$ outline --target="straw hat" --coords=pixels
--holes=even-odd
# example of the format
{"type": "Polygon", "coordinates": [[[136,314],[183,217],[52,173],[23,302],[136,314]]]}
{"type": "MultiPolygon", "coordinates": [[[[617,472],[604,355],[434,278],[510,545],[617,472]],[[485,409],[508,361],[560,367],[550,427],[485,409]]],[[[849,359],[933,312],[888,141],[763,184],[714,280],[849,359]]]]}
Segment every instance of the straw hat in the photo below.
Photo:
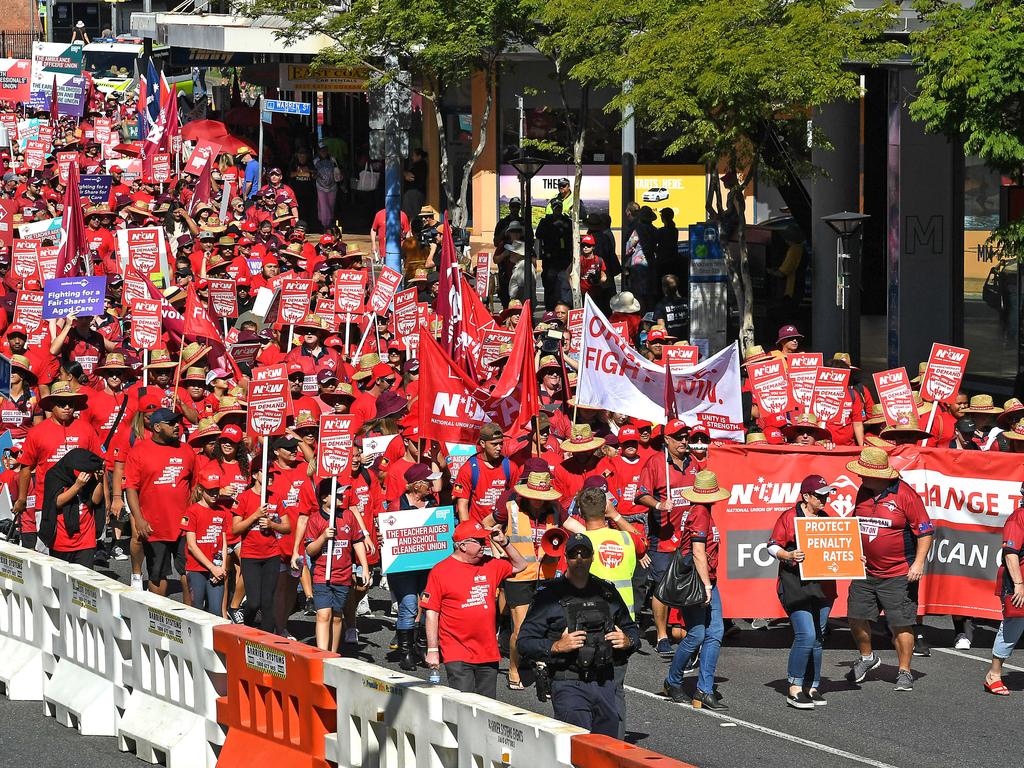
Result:
{"type": "Polygon", "coordinates": [[[344,382],[340,382],[333,392],[324,392],[319,395],[320,399],[327,404],[333,406],[342,402],[350,402],[354,401],[355,397],[353,389],[351,385],[344,382]]]}
{"type": "Polygon", "coordinates": [[[382,361],[377,353],[368,353],[361,356],[359,362],[357,370],[352,376],[352,380],[357,381],[370,377],[372,373],[373,368],[382,361]]]}
{"type": "Polygon", "coordinates": [[[84,393],[78,390],[69,382],[60,381],[53,384],[48,395],[40,400],[40,407],[44,410],[51,410],[59,401],[64,402],[71,401],[75,410],[82,410],[88,407],[88,396],[84,393]]]}
{"type": "Polygon", "coordinates": [[[164,349],[156,349],[151,351],[150,356],[150,362],[145,368],[149,370],[166,369],[172,369],[177,366],[177,362],[173,360],[168,350],[164,349]]]}
{"type": "Polygon", "coordinates": [[[1009,430],[1010,426],[1024,417],[1024,406],[1018,398],[1012,398],[1004,402],[1003,411],[996,418],[997,424],[1004,429],[1009,430]]]}
{"type": "Polygon", "coordinates": [[[1003,432],[1002,435],[1006,438],[1012,440],[1024,440],[1024,419],[1017,421],[1011,428],[1003,432]]]}
{"type": "Polygon", "coordinates": [[[523,310],[523,302],[517,299],[511,299],[506,308],[500,313],[500,319],[503,323],[511,314],[521,313],[523,310]]]}
{"type": "Polygon", "coordinates": [[[962,410],[966,413],[992,414],[997,415],[1002,413],[1003,409],[994,405],[994,401],[992,396],[987,394],[979,394],[970,398],[968,407],[962,410]]]}
{"type": "Polygon", "coordinates": [[[247,411],[245,405],[235,397],[228,396],[220,398],[216,412],[213,418],[219,423],[224,417],[232,415],[246,415],[247,411]]]}
{"type": "Polygon", "coordinates": [[[198,367],[191,367],[186,370],[185,375],[181,378],[180,383],[184,385],[189,382],[195,382],[203,386],[206,384],[206,378],[205,369],[198,367]]]}
{"type": "Polygon", "coordinates": [[[922,379],[927,368],[927,362],[920,362],[918,370],[918,375],[910,380],[910,384],[916,384],[920,383],[922,379]]]}
{"type": "Polygon", "coordinates": [[[561,365],[558,359],[552,355],[547,355],[542,357],[541,356],[537,370],[538,374],[547,369],[553,369],[560,372],[561,368],[561,365]]]}
{"type": "Polygon", "coordinates": [[[916,410],[919,417],[923,416],[931,412],[934,407],[933,403],[929,401],[924,401],[919,392],[914,392],[914,401],[916,410]]]}
{"type": "Polygon", "coordinates": [[[512,344],[504,343],[499,346],[498,353],[493,359],[491,363],[492,367],[502,360],[507,360],[511,353],[512,349],[512,344]]]}
{"type": "Polygon", "coordinates": [[[406,281],[406,285],[410,286],[415,283],[427,283],[428,273],[426,269],[421,268],[415,270],[410,278],[406,281]]]}
{"type": "Polygon", "coordinates": [[[876,403],[871,406],[868,418],[864,420],[863,424],[866,426],[881,424],[885,423],[884,411],[881,404],[876,403]]]}
{"type": "Polygon", "coordinates": [[[185,369],[192,367],[201,360],[204,359],[211,350],[211,347],[197,342],[191,342],[184,347],[181,352],[181,366],[185,369]]]}
{"type": "Polygon", "coordinates": [[[100,375],[104,372],[109,371],[130,371],[133,369],[127,363],[125,356],[120,353],[109,353],[105,356],[103,364],[94,368],[93,372],[100,375]]]}
{"type": "Polygon", "coordinates": [[[899,472],[889,465],[889,454],[881,448],[872,446],[863,448],[858,459],[847,464],[847,470],[863,477],[886,479],[894,479],[899,477],[899,472]]]}
{"type": "Polygon", "coordinates": [[[221,431],[213,417],[201,419],[196,430],[191,433],[187,441],[190,445],[194,445],[204,439],[221,435],[221,431]]]}
{"type": "Polygon", "coordinates": [[[560,499],[561,493],[552,487],[552,480],[549,472],[529,472],[526,481],[515,485],[513,490],[522,497],[545,501],[560,499]]]}
{"type": "Polygon", "coordinates": [[[814,435],[816,439],[826,440],[831,438],[831,432],[820,424],[817,418],[811,412],[805,412],[798,415],[791,423],[781,427],[781,430],[788,440],[795,439],[797,433],[803,431],[811,431],[814,435]]]}
{"type": "Polygon", "coordinates": [[[314,429],[318,429],[319,425],[318,421],[310,411],[300,411],[297,417],[293,429],[296,430],[313,428],[314,429]]]}
{"type": "Polygon", "coordinates": [[[613,296],[609,303],[610,308],[612,312],[623,313],[636,313],[641,311],[641,305],[632,292],[628,291],[623,291],[613,296]]]}
{"type": "Polygon", "coordinates": [[[310,332],[323,335],[325,337],[331,333],[330,329],[325,325],[325,321],[317,314],[310,312],[305,315],[300,323],[295,324],[295,332],[310,332]]]}
{"type": "Polygon", "coordinates": [[[696,474],[693,486],[684,488],[680,493],[684,498],[694,503],[709,504],[727,499],[731,496],[730,490],[720,487],[715,471],[703,470],[696,474]]]}
{"type": "Polygon", "coordinates": [[[877,435],[872,435],[870,434],[865,436],[864,441],[865,445],[887,449],[895,446],[895,443],[883,439],[877,435]]]}
{"type": "Polygon", "coordinates": [[[573,425],[571,435],[569,438],[561,442],[560,447],[565,451],[570,453],[583,452],[597,449],[605,444],[605,440],[594,435],[589,424],[573,425]]]}
{"type": "Polygon", "coordinates": [[[745,443],[748,445],[759,445],[768,444],[766,436],[761,432],[751,432],[745,435],[745,443]]]}
{"type": "Polygon", "coordinates": [[[830,362],[830,367],[846,367],[853,371],[861,370],[852,364],[851,356],[845,352],[836,352],[833,356],[830,362]],[[843,365],[836,366],[836,362],[843,365]]]}
{"type": "Polygon", "coordinates": [[[752,345],[746,349],[742,366],[745,366],[773,359],[771,355],[767,353],[761,345],[752,345]]]}
{"type": "Polygon", "coordinates": [[[891,441],[894,438],[901,437],[907,439],[919,440],[933,437],[929,433],[921,429],[919,423],[918,418],[913,414],[900,414],[896,425],[884,427],[879,434],[880,438],[891,441]]]}

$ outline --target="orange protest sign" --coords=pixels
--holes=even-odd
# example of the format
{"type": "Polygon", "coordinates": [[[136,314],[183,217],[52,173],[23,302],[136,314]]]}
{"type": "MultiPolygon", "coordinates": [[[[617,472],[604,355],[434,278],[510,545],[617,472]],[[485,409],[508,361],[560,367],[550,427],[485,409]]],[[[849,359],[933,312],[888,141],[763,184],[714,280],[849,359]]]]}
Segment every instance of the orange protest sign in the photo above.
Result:
{"type": "Polygon", "coordinates": [[[794,519],[797,548],[805,554],[805,559],[800,564],[800,579],[836,580],[859,579],[865,578],[865,569],[862,560],[862,544],[858,519],[853,517],[842,518],[832,517],[798,517],[794,519]]]}

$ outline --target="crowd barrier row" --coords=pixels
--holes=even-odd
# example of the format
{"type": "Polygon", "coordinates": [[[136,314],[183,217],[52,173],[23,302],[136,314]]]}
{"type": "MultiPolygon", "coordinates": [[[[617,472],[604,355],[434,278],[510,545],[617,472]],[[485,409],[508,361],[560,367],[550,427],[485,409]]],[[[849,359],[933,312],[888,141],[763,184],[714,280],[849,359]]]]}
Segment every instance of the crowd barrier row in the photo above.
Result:
{"type": "Polygon", "coordinates": [[[513,768],[687,768],[687,764],[611,738],[592,735],[560,721],[474,694],[466,694],[356,659],[346,658],[216,617],[151,593],[137,591],[95,572],[0,540],[0,690],[11,699],[44,702],[44,714],[85,735],[115,736],[120,750],[168,768],[250,768],[254,760],[269,761],[277,768],[513,768]]]}

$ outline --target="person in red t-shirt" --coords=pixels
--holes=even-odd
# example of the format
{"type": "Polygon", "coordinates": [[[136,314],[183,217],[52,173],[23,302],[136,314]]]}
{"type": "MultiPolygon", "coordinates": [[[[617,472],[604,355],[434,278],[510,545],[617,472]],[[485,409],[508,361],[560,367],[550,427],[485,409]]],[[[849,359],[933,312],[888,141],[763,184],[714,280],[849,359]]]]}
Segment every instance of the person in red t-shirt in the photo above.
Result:
{"type": "Polygon", "coordinates": [[[571,455],[554,468],[553,482],[556,489],[561,493],[564,505],[568,507],[572,500],[581,489],[587,478],[604,474],[603,454],[598,452],[605,444],[604,438],[595,435],[589,424],[579,424],[572,427],[571,436],[561,443],[561,449],[571,455]]]}
{"type": "Polygon", "coordinates": [[[40,534],[45,534],[47,527],[47,516],[51,511],[55,513],[52,530],[54,538],[48,542],[51,555],[66,562],[81,565],[90,568],[94,566],[97,543],[97,513],[101,511],[103,498],[102,461],[96,454],[74,448],[52,468],[50,474],[52,487],[55,480],[70,481],[49,489],[43,501],[44,515],[40,534]]]}
{"type": "MultiPolygon", "coordinates": [[[[195,462],[194,450],[180,442],[181,414],[162,407],[150,413],[149,421],[152,434],[150,438],[138,441],[129,449],[125,463],[123,484],[137,534],[142,543],[149,579],[149,589],[157,594],[166,595],[169,577],[181,537],[180,519],[188,506],[195,462]]],[[[183,589],[187,589],[187,576],[182,573],[183,589]]]]}
{"type": "Polygon", "coordinates": [[[85,421],[76,417],[75,412],[86,409],[88,404],[87,396],[67,382],[59,382],[52,387],[50,393],[40,403],[42,410],[51,412],[50,417],[30,429],[19,458],[21,466],[18,484],[18,497],[14,504],[13,513],[16,520],[20,520],[22,545],[30,549],[35,548],[37,531],[36,512],[42,509],[43,494],[46,473],[72,448],[83,448],[97,454],[103,453],[96,431],[85,421]],[[30,496],[33,468],[35,472],[34,493],[30,496]]]}
{"type": "MultiPolygon", "coordinates": [[[[1024,506],[1018,506],[1010,515],[1003,526],[1002,541],[1003,566],[997,572],[996,589],[1004,616],[997,633],[993,646],[990,668],[985,675],[984,689],[995,695],[1009,695],[1009,690],[1002,680],[1003,665],[1010,657],[1024,630],[1024,617],[1006,614],[1018,613],[1024,606],[1024,576],[1021,569],[1021,558],[1024,553],[1024,506]]],[[[1024,484],[1020,493],[1024,497],[1024,484]]]]}
{"type": "MultiPolygon", "coordinates": [[[[377,546],[378,536],[377,516],[384,512],[384,499],[381,485],[364,465],[362,453],[363,438],[357,435],[354,439],[350,464],[350,475],[339,478],[339,487],[345,486],[343,505],[351,511],[359,524],[363,534],[368,565],[372,569],[380,564],[380,552],[377,546]]],[[[372,575],[370,571],[363,571],[363,580],[356,582],[348,597],[344,615],[346,629],[344,639],[345,645],[355,645],[360,641],[355,617],[370,613],[368,593],[372,575]]]]}
{"type": "MultiPolygon", "coordinates": [[[[308,466],[299,460],[298,448],[299,440],[289,436],[281,436],[270,442],[272,461],[268,468],[268,480],[267,501],[278,505],[280,516],[290,518],[290,531],[283,534],[279,541],[282,566],[275,594],[275,613],[278,631],[287,632],[287,620],[294,606],[294,598],[304,567],[305,555],[299,551],[308,517],[316,505],[308,466]]],[[[306,596],[307,608],[312,608],[312,586],[306,596]]]]}
{"type": "Polygon", "coordinates": [[[911,662],[914,646],[914,626],[917,614],[917,591],[934,534],[934,527],[917,492],[899,477],[898,471],[889,465],[889,455],[881,448],[865,447],[857,460],[848,464],[847,469],[861,477],[861,485],[856,498],[854,514],[859,519],[868,578],[851,582],[847,608],[851,632],[861,654],[847,675],[849,681],[857,685],[864,680],[868,672],[881,664],[880,658],[873,652],[870,622],[878,620],[880,610],[884,610],[899,660],[896,684],[896,691],[909,691],[913,689],[911,662]]]}
{"type": "Polygon", "coordinates": [[[432,668],[437,669],[443,656],[449,686],[463,692],[473,692],[496,699],[496,681],[500,656],[496,635],[496,599],[499,586],[504,579],[525,570],[527,563],[498,525],[487,531],[476,521],[463,521],[457,525],[453,536],[454,552],[431,569],[420,603],[426,612],[427,652],[424,660],[432,668]],[[507,553],[508,560],[496,559],[484,554],[488,538],[507,553]]]}
{"type": "Polygon", "coordinates": [[[461,521],[470,520],[479,522],[493,513],[497,502],[501,495],[512,487],[517,470],[502,454],[504,436],[500,427],[495,424],[485,424],[480,429],[478,454],[470,458],[461,468],[453,484],[452,496],[455,501],[457,515],[461,521]]]}
{"type": "Polygon", "coordinates": [[[227,545],[226,527],[225,522],[230,516],[230,503],[221,496],[223,479],[212,467],[198,477],[199,500],[188,507],[181,521],[181,528],[186,538],[186,573],[189,583],[192,606],[218,616],[223,615],[226,580],[225,564],[227,545]]]}
{"type": "MultiPolygon", "coordinates": [[[[386,209],[381,209],[376,213],[371,226],[371,247],[373,258],[379,261],[380,255],[386,247],[386,209]]],[[[401,231],[398,238],[399,243],[410,230],[410,222],[405,212],[400,212],[400,221],[401,231]]]]}
{"type": "Polygon", "coordinates": [[[318,490],[319,511],[310,515],[305,533],[306,553],[312,560],[313,599],[316,612],[316,643],[318,648],[338,652],[342,638],[343,619],[351,588],[356,583],[364,586],[369,570],[366,555],[363,527],[351,510],[345,507],[345,491],[338,491],[332,504],[332,480],[328,478],[321,481],[318,490]],[[357,580],[354,576],[353,560],[361,567],[361,573],[357,580]],[[331,568],[329,578],[327,572],[328,562],[331,568]]]}

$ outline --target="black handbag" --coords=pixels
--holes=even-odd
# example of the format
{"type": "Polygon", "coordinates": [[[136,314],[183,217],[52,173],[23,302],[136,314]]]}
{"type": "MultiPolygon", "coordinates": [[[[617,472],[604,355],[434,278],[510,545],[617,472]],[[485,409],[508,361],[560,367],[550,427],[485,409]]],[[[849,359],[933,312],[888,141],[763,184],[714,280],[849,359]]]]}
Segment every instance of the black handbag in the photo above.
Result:
{"type": "Polygon", "coordinates": [[[683,554],[677,549],[664,574],[655,587],[653,596],[666,605],[677,608],[683,608],[695,605],[704,604],[707,600],[707,595],[704,584],[693,565],[692,553],[683,554]]]}
{"type": "Polygon", "coordinates": [[[780,600],[787,613],[804,608],[814,601],[826,602],[822,584],[818,581],[801,580],[798,568],[789,567],[780,563],[779,570],[780,594],[780,600]]]}
{"type": "Polygon", "coordinates": [[[985,303],[992,308],[1001,312],[1004,308],[1004,300],[1003,293],[1000,289],[1000,279],[1002,270],[1002,266],[996,266],[991,268],[982,290],[982,297],[985,303]]]}

